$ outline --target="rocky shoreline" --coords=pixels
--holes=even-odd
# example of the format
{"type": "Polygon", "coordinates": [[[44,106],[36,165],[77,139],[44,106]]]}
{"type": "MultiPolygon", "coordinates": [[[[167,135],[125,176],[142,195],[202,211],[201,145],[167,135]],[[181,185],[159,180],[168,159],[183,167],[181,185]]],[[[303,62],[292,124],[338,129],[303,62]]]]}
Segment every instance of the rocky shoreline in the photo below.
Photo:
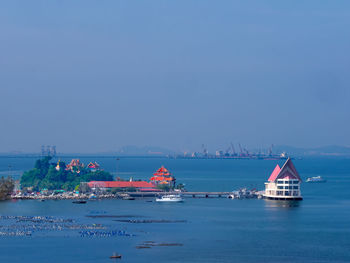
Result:
{"type": "Polygon", "coordinates": [[[123,198],[123,195],[117,194],[107,194],[95,195],[93,196],[84,194],[74,195],[66,194],[68,195],[43,195],[39,194],[41,195],[15,195],[11,196],[11,199],[30,200],[81,200],[108,199],[118,199],[123,198]]]}

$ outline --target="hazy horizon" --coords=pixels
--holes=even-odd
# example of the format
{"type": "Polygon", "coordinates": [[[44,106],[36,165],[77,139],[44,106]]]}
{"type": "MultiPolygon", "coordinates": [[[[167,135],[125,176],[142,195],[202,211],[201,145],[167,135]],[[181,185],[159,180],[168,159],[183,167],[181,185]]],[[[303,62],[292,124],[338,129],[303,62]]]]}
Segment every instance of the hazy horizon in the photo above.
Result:
{"type": "Polygon", "coordinates": [[[228,147],[230,142],[239,143],[248,148],[268,147],[272,144],[299,147],[317,147],[329,145],[350,146],[349,102],[350,98],[349,51],[350,1],[309,1],[305,2],[285,1],[191,1],[102,1],[83,0],[71,1],[13,1],[0,2],[0,43],[2,50],[0,62],[0,102],[1,124],[0,152],[20,151],[27,152],[39,152],[41,145],[56,145],[59,152],[76,152],[83,153],[115,151],[126,145],[163,147],[180,151],[200,150],[203,143],[210,149],[228,147]]]}

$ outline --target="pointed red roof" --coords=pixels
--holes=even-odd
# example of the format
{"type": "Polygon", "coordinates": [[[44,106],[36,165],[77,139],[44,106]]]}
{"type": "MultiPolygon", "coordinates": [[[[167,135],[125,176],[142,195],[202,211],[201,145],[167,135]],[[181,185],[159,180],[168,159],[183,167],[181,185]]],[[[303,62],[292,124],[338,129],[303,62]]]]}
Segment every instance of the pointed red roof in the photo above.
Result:
{"type": "Polygon", "coordinates": [[[279,165],[277,164],[275,168],[269,178],[268,181],[275,181],[281,169],[279,165]]]}
{"type": "Polygon", "coordinates": [[[100,165],[96,162],[90,162],[87,167],[91,169],[96,169],[100,167],[100,165]]]}
{"type": "Polygon", "coordinates": [[[170,176],[170,172],[163,166],[157,170],[154,174],[156,176],[170,176]]]}
{"type": "Polygon", "coordinates": [[[297,179],[300,181],[302,181],[291,159],[289,157],[287,160],[281,168],[277,165],[273,172],[268,180],[269,181],[275,181],[278,179],[297,179]]]}

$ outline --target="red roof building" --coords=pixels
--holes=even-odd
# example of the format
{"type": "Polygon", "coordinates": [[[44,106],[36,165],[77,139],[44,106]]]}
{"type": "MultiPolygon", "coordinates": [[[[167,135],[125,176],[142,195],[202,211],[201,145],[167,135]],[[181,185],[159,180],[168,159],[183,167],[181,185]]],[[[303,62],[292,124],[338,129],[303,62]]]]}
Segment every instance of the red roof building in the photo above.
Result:
{"type": "Polygon", "coordinates": [[[280,200],[301,200],[302,198],[300,189],[300,185],[302,181],[300,176],[295,167],[291,159],[289,157],[288,159],[281,168],[277,165],[270,176],[268,180],[265,184],[265,190],[264,197],[269,199],[280,200]]]}
{"type": "Polygon", "coordinates": [[[87,165],[87,169],[88,168],[92,171],[96,171],[100,169],[100,165],[96,162],[91,162],[87,165]]]}
{"type": "Polygon", "coordinates": [[[81,160],[77,159],[72,159],[70,163],[67,165],[66,166],[66,170],[71,170],[73,172],[80,173],[80,169],[84,167],[84,164],[79,161],[81,160]]]}
{"type": "Polygon", "coordinates": [[[90,188],[153,188],[154,186],[153,184],[143,181],[91,181],[87,183],[90,188]]]}
{"type": "Polygon", "coordinates": [[[175,179],[169,171],[169,170],[163,166],[157,170],[150,179],[151,183],[155,185],[161,184],[165,184],[174,186],[175,182],[175,179]]]}

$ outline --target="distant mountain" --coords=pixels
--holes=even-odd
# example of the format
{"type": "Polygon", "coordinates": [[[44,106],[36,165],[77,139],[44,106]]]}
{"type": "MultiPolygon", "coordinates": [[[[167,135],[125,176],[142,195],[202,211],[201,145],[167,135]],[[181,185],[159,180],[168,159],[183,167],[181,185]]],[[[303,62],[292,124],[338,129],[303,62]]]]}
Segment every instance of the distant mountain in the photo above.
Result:
{"type": "Polygon", "coordinates": [[[301,148],[283,145],[279,146],[275,146],[273,150],[276,153],[286,152],[288,155],[293,156],[306,156],[304,157],[311,156],[309,157],[316,156],[332,156],[336,157],[337,156],[350,157],[350,147],[342,146],[327,146],[312,148],[301,148]]]}
{"type": "MultiPolygon", "coordinates": [[[[177,154],[182,154],[173,150],[161,147],[151,146],[139,146],[130,145],[122,147],[116,151],[101,152],[79,153],[58,153],[57,156],[67,157],[78,156],[141,156],[158,157],[177,154]]],[[[350,157],[350,147],[333,145],[329,146],[318,147],[312,148],[306,148],[296,147],[285,145],[277,145],[273,147],[272,154],[280,154],[284,152],[289,156],[294,157],[350,157]]],[[[33,157],[39,157],[42,155],[39,153],[13,152],[4,152],[0,153],[0,157],[12,156],[33,157]]],[[[259,149],[253,149],[249,152],[259,152],[259,149]]]]}
{"type": "MultiPolygon", "coordinates": [[[[123,155],[128,156],[164,156],[172,154],[175,154],[175,151],[166,148],[154,146],[144,146],[126,145],[115,151],[91,152],[87,152],[83,153],[81,152],[57,152],[57,156],[67,157],[78,156],[84,157],[87,156],[119,156],[123,155]]],[[[42,154],[38,152],[36,153],[14,151],[10,152],[0,152],[0,157],[3,156],[5,157],[10,156],[40,157],[42,154]]]]}
{"type": "Polygon", "coordinates": [[[150,146],[146,146],[140,147],[132,145],[128,145],[130,146],[124,146],[117,152],[118,154],[127,155],[164,155],[173,154],[176,153],[172,150],[160,147],[150,146]]]}

